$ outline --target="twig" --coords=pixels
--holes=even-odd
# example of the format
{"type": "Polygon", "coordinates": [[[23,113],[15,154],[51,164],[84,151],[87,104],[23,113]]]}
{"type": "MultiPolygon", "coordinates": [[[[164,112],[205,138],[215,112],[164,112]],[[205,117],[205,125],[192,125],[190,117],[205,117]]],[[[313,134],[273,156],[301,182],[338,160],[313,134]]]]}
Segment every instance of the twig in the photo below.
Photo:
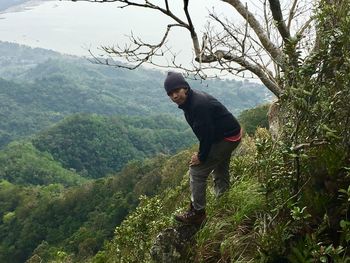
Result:
{"type": "Polygon", "coordinates": [[[291,24],[292,21],[294,17],[297,4],[298,0],[294,0],[294,1],[290,10],[288,20],[287,26],[288,30],[290,30],[291,24]]]}
{"type": "Polygon", "coordinates": [[[299,151],[299,150],[311,147],[313,147],[329,144],[329,142],[325,140],[313,140],[312,142],[308,143],[302,143],[297,145],[292,148],[292,151],[299,151]]]}

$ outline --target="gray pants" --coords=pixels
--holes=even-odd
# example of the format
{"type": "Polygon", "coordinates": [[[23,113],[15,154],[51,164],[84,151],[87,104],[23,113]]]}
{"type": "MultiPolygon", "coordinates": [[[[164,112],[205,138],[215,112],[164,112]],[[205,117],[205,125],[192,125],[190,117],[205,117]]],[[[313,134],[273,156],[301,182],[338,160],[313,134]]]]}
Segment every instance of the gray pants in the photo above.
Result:
{"type": "Polygon", "coordinates": [[[207,159],[206,161],[198,165],[190,166],[190,179],[191,199],[193,207],[197,210],[205,209],[206,203],[206,197],[207,179],[211,172],[213,172],[214,185],[214,189],[217,197],[223,193],[229,188],[230,182],[229,168],[230,160],[231,155],[235,148],[239,145],[240,141],[234,142],[230,142],[223,140],[219,142],[212,145],[207,159]]]}

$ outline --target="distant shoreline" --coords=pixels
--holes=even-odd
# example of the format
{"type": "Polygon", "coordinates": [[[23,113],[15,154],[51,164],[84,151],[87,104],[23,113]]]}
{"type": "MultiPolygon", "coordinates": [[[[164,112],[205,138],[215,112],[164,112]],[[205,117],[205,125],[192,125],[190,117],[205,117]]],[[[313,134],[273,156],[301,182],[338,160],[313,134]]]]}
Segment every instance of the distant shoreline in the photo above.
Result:
{"type": "MultiPolygon", "coordinates": [[[[26,10],[30,10],[31,8],[39,5],[45,2],[50,1],[48,0],[25,0],[21,3],[19,3],[9,7],[3,10],[0,10],[0,14],[12,13],[26,11],[26,10]]],[[[0,19],[2,19],[1,16],[0,19]]]]}

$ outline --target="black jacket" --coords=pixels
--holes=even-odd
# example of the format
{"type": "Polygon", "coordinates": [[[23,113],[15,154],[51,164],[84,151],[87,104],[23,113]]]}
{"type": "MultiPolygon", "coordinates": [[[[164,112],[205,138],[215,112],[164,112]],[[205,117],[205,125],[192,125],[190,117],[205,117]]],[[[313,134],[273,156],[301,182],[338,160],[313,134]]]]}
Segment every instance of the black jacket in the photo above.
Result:
{"type": "Polygon", "coordinates": [[[204,162],[207,158],[212,144],[221,140],[226,137],[237,135],[240,131],[240,125],[237,120],[219,101],[209,94],[195,90],[189,89],[187,98],[184,104],[180,105],[179,108],[183,110],[186,119],[198,139],[200,143],[199,150],[199,161],[204,162]]]}

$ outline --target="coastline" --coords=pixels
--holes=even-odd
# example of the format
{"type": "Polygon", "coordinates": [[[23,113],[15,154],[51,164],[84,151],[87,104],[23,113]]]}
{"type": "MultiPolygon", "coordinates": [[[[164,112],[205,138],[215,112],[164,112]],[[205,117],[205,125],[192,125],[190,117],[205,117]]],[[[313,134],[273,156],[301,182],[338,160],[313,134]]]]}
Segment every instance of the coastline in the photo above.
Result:
{"type": "MultiPolygon", "coordinates": [[[[0,10],[0,15],[2,14],[20,12],[25,11],[30,9],[43,3],[44,2],[51,1],[53,0],[24,0],[24,2],[16,4],[7,8],[3,10],[0,10]]],[[[1,16],[0,18],[1,20],[1,16]]]]}

